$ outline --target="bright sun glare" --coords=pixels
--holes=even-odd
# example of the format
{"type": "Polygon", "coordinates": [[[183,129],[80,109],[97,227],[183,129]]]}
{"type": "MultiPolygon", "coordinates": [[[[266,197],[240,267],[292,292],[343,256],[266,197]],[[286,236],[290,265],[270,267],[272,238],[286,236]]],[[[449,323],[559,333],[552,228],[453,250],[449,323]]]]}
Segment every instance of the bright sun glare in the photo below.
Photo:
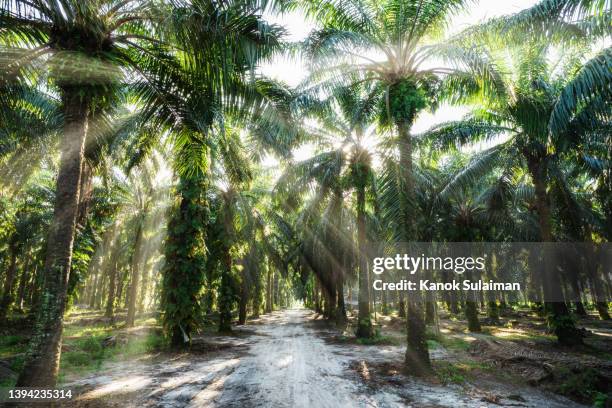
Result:
{"type": "MultiPolygon", "coordinates": [[[[536,4],[536,0],[509,0],[505,1],[493,0],[482,0],[476,2],[477,6],[470,6],[461,14],[453,18],[449,25],[448,30],[449,35],[459,32],[469,26],[486,20],[493,17],[512,14],[536,4]]],[[[262,74],[293,86],[297,85],[306,78],[309,72],[307,67],[302,60],[280,56],[269,63],[262,66],[261,70],[262,74]]],[[[297,42],[302,41],[317,26],[314,22],[306,20],[302,13],[298,11],[294,11],[280,15],[266,14],[268,21],[287,27],[287,41],[297,42]]],[[[422,133],[433,126],[446,121],[461,119],[468,112],[466,107],[443,104],[433,113],[425,111],[420,114],[411,129],[414,134],[422,133]]],[[[317,150],[315,146],[309,144],[298,147],[293,153],[293,159],[297,161],[303,161],[313,156],[317,150]]],[[[262,162],[263,168],[274,169],[279,166],[279,161],[271,155],[267,155],[262,162]]],[[[366,149],[371,150],[376,145],[376,141],[369,138],[364,142],[366,149]]],[[[473,149],[478,150],[489,146],[480,144],[473,149]]],[[[375,156],[374,165],[378,164],[378,160],[375,156]]]]}

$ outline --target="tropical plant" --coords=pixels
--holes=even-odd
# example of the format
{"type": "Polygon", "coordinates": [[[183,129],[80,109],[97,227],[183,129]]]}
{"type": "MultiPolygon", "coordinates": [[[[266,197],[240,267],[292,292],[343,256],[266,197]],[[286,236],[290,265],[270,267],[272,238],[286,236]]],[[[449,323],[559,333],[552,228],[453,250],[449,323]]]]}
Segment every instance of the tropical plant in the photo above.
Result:
{"type": "MultiPolygon", "coordinates": [[[[382,125],[397,128],[396,146],[399,152],[399,172],[397,182],[401,184],[399,190],[401,240],[405,242],[417,240],[414,209],[413,139],[409,131],[418,114],[426,108],[434,108],[438,100],[450,90],[469,93],[486,88],[493,93],[498,80],[488,61],[477,48],[467,47],[456,41],[434,42],[441,37],[447,19],[464,8],[464,1],[430,1],[410,2],[394,0],[381,2],[356,0],[329,4],[316,1],[308,2],[308,12],[322,22],[323,28],[312,33],[306,41],[306,52],[317,65],[312,78],[318,88],[325,89],[356,80],[374,84],[373,91],[380,95],[379,117],[382,125]],[[439,61],[447,62],[446,66],[439,66],[439,61]]],[[[408,348],[405,358],[406,364],[416,373],[429,371],[430,364],[425,334],[424,316],[419,293],[414,293],[409,304],[411,311],[407,316],[408,348]]]]}
{"type": "MultiPolygon", "coordinates": [[[[439,147],[457,146],[478,140],[493,140],[500,137],[508,138],[473,156],[469,164],[456,175],[445,188],[450,191],[471,182],[497,167],[503,169],[502,177],[506,177],[509,172],[526,171],[533,184],[535,212],[538,218],[539,241],[548,242],[556,240],[551,210],[551,185],[565,185],[559,167],[568,155],[580,148],[587,140],[605,140],[608,124],[590,109],[600,110],[597,97],[592,104],[586,104],[563,133],[553,132],[555,107],[567,92],[567,87],[574,86],[573,75],[580,75],[580,49],[576,57],[558,73],[553,70],[554,65],[546,58],[549,45],[533,42],[512,49],[504,55],[511,60],[499,64],[510,68],[505,75],[499,74],[505,85],[505,91],[483,99],[482,104],[462,121],[440,124],[425,136],[439,147]]],[[[579,342],[581,338],[576,335],[575,328],[564,303],[550,302],[550,321],[560,342],[569,344],[579,342]]],[[[560,293],[559,282],[550,275],[545,286],[545,298],[550,299],[551,293],[560,293]]],[[[571,191],[566,185],[565,190],[571,191]]]]}

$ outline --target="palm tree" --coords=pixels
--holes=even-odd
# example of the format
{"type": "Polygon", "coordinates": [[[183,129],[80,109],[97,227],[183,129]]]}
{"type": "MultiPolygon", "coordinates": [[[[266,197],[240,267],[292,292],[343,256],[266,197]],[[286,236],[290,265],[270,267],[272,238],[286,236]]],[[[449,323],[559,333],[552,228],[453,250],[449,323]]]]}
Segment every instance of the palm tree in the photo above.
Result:
{"type": "MultiPolygon", "coordinates": [[[[163,215],[167,211],[165,197],[168,193],[170,186],[164,183],[158,176],[160,164],[157,157],[151,155],[149,160],[132,169],[123,184],[122,211],[121,215],[125,223],[128,223],[133,230],[133,250],[131,262],[131,270],[130,289],[128,298],[126,327],[134,327],[137,304],[139,282],[143,273],[142,269],[146,266],[146,247],[150,245],[152,239],[150,235],[165,227],[158,224],[164,219],[163,215]]],[[[144,296],[144,292],[140,296],[144,296]]]]}
{"type": "MultiPolygon", "coordinates": [[[[416,2],[401,0],[372,1],[364,0],[353,0],[344,2],[330,3],[323,1],[310,1],[308,10],[324,27],[312,33],[306,41],[306,51],[315,62],[316,69],[312,77],[318,88],[329,89],[340,83],[350,83],[356,75],[359,81],[372,83],[382,100],[379,111],[381,124],[395,127],[397,131],[396,145],[399,152],[399,195],[402,232],[400,239],[405,242],[418,240],[415,225],[413,160],[413,139],[409,130],[420,111],[436,106],[437,100],[447,94],[446,89],[473,91],[482,85],[495,89],[496,79],[486,60],[476,49],[463,47],[459,42],[436,43],[432,41],[442,32],[446,19],[462,9],[465,2],[427,0],[416,2]],[[443,68],[436,63],[441,60],[449,62],[452,66],[443,68]]],[[[410,309],[407,320],[408,347],[405,364],[416,372],[427,372],[430,366],[420,297],[420,293],[414,293],[409,303],[410,309]]]]}
{"type": "MultiPolygon", "coordinates": [[[[482,99],[481,107],[477,108],[463,121],[441,124],[428,133],[427,137],[437,141],[439,147],[462,144],[485,138],[493,139],[504,134],[508,139],[474,156],[470,163],[456,175],[445,189],[452,190],[474,181],[497,167],[505,170],[502,177],[506,177],[509,171],[526,170],[531,179],[538,222],[539,241],[544,242],[555,241],[551,205],[551,185],[565,183],[560,177],[560,166],[569,153],[594,140],[604,141],[607,136],[607,124],[593,110],[599,112],[601,108],[596,97],[593,103],[584,105],[582,109],[572,120],[563,132],[555,133],[555,109],[569,89],[575,85],[574,78],[582,72],[579,62],[585,50],[579,50],[560,72],[555,73],[553,66],[546,58],[549,45],[532,42],[497,55],[511,56],[510,61],[500,61],[500,66],[511,66],[509,72],[502,76],[506,92],[482,99]]],[[[566,344],[580,343],[581,339],[570,317],[565,303],[549,302],[550,321],[560,342],[566,344]]],[[[549,274],[545,289],[545,300],[552,298],[551,293],[561,293],[560,282],[549,274]]]]}
{"type": "Polygon", "coordinates": [[[41,311],[22,372],[17,382],[18,386],[54,386],[57,377],[63,318],[77,216],[86,138],[90,114],[102,98],[111,96],[126,72],[138,73],[141,60],[151,58],[139,56],[147,53],[147,48],[159,43],[148,35],[157,22],[155,8],[151,2],[119,1],[100,1],[85,2],[69,0],[51,2],[39,1],[5,0],[0,13],[2,54],[13,58],[3,58],[2,73],[2,88],[17,82],[36,81],[43,78],[46,71],[60,96],[63,119],[63,130],[60,145],[61,159],[58,177],[54,217],[49,233],[41,311]]]}
{"type": "MultiPolygon", "coordinates": [[[[493,19],[486,23],[466,30],[468,36],[480,35],[488,36],[495,35],[504,42],[518,45],[536,39],[542,42],[552,42],[572,46],[578,43],[588,46],[598,39],[607,39],[612,33],[612,4],[605,0],[541,0],[533,6],[514,14],[493,19]]],[[[602,96],[610,98],[612,79],[612,49],[609,45],[583,63],[580,72],[572,77],[572,81],[566,85],[551,114],[549,125],[553,134],[565,131],[575,115],[580,111],[582,105],[602,96]]],[[[604,106],[598,113],[607,113],[604,106]]],[[[595,113],[594,108],[590,113],[595,113]]]]}
{"type": "Polygon", "coordinates": [[[213,160],[211,148],[213,142],[226,134],[225,123],[227,114],[247,116],[263,99],[257,88],[257,82],[251,79],[259,61],[279,48],[279,37],[282,32],[277,26],[267,24],[261,19],[259,3],[238,1],[222,2],[199,0],[178,4],[168,18],[168,37],[181,47],[176,52],[176,58],[163,54],[165,66],[149,66],[148,75],[134,86],[139,99],[144,101],[142,108],[146,123],[155,131],[146,132],[139,142],[144,147],[135,162],[142,159],[155,144],[159,134],[168,134],[173,147],[175,172],[180,179],[176,187],[176,200],[168,231],[165,268],[162,273],[162,304],[164,325],[172,343],[177,346],[188,343],[197,324],[198,304],[196,297],[202,285],[205,259],[205,236],[209,213],[207,193],[210,183],[209,164],[213,160]]]}
{"type": "Polygon", "coordinates": [[[334,304],[332,309],[325,311],[340,322],[346,319],[343,303],[343,286],[347,276],[346,259],[358,253],[359,287],[357,337],[372,337],[373,333],[370,308],[370,288],[369,269],[367,256],[366,213],[366,193],[372,189],[374,183],[371,154],[363,145],[366,138],[374,139],[372,121],[378,99],[372,96],[367,86],[361,85],[337,89],[329,99],[310,106],[310,114],[320,122],[316,129],[305,128],[305,132],[317,138],[322,151],[310,159],[290,166],[279,183],[284,189],[288,184],[292,192],[307,188],[313,180],[319,184],[315,203],[330,200],[324,214],[315,225],[316,232],[307,228],[307,235],[324,247],[317,247],[322,255],[318,255],[319,261],[325,263],[319,268],[311,265],[329,298],[326,303],[334,304]],[[343,220],[343,209],[346,205],[344,195],[352,190],[355,194],[354,208],[356,212],[357,244],[353,244],[352,238],[347,239],[348,232],[343,220]]]}

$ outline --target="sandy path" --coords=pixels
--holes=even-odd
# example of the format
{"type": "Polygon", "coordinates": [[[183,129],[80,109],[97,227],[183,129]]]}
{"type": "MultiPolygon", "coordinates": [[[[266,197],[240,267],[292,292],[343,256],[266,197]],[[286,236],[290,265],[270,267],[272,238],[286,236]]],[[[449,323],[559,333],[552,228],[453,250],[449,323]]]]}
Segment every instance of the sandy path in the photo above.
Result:
{"type": "MultiPolygon", "coordinates": [[[[525,401],[490,404],[482,400],[482,395],[470,395],[460,388],[437,385],[406,379],[398,384],[384,384],[373,387],[366,385],[348,366],[356,361],[401,361],[402,350],[398,347],[370,347],[328,344],[320,337],[325,332],[312,321],[312,312],[305,310],[288,310],[264,316],[260,324],[247,326],[251,334],[231,339],[234,347],[213,353],[182,355],[156,362],[132,362],[107,368],[99,375],[81,379],[65,386],[87,389],[76,406],[164,407],[331,407],[465,407],[470,408],[512,406],[555,407],[572,407],[570,401],[542,394],[534,390],[518,390],[525,401]]],[[[226,337],[220,337],[216,340],[229,341],[226,337]]]]}

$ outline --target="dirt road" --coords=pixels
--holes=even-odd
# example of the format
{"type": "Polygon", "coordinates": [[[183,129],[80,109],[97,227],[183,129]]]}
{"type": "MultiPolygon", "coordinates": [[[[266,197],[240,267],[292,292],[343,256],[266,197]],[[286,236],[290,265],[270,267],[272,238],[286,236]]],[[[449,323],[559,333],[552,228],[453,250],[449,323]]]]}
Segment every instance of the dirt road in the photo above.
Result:
{"type": "MultiPolygon", "coordinates": [[[[312,320],[313,312],[300,309],[273,313],[263,317],[259,323],[242,330],[242,334],[231,338],[231,347],[203,354],[192,353],[149,361],[122,363],[104,369],[100,374],[75,381],[64,386],[83,390],[76,406],[167,407],[331,407],[467,407],[471,408],[508,406],[571,407],[576,405],[567,400],[540,393],[536,390],[497,390],[502,393],[520,394],[521,401],[499,399],[495,404],[487,402],[483,395],[458,386],[447,386],[418,381],[398,375],[393,381],[377,382],[367,381],[367,364],[402,361],[402,348],[393,346],[357,346],[345,344],[336,345],[325,341],[328,331],[312,320]],[[366,373],[353,369],[361,363],[366,373]]],[[[206,340],[228,343],[226,336],[206,340]]]]}

